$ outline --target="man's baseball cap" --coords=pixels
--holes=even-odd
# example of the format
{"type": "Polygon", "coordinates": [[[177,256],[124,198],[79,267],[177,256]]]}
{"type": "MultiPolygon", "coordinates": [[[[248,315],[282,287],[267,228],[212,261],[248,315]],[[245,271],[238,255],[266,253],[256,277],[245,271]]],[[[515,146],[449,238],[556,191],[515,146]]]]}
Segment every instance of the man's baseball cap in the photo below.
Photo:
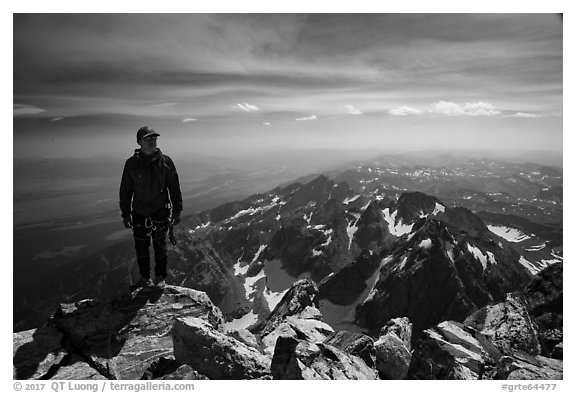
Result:
{"type": "Polygon", "coordinates": [[[137,140],[139,140],[146,137],[153,136],[160,136],[159,132],[158,134],[154,129],[147,127],[149,126],[144,126],[139,129],[137,133],[137,140]]]}

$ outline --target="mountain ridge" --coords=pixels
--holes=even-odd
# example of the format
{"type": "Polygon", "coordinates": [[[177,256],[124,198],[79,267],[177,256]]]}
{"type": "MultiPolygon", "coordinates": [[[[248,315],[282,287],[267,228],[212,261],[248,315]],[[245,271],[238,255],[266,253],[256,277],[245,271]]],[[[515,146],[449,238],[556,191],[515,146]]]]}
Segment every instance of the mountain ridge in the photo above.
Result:
{"type": "MultiPolygon", "coordinates": [[[[281,296],[295,280],[308,277],[319,283],[370,254],[369,269],[362,268],[354,273],[364,280],[373,278],[372,266],[375,258],[384,259],[397,240],[405,241],[421,219],[431,216],[455,227],[454,232],[463,232],[472,237],[488,237],[495,243],[507,244],[508,240],[494,235],[480,217],[463,207],[451,207],[436,197],[418,191],[398,193],[398,190],[388,190],[385,184],[360,192],[345,181],[319,174],[307,183],[294,183],[219,206],[188,217],[184,221],[185,228],[176,229],[179,245],[170,251],[171,267],[169,281],[176,284],[200,288],[210,294],[231,321],[245,318],[243,323],[256,322],[246,317],[251,314],[257,319],[265,317],[281,296]]],[[[507,251],[523,266],[537,272],[551,262],[562,260],[557,252],[539,244],[537,236],[533,236],[529,247],[523,247],[524,242],[512,243],[517,254],[507,251]]],[[[489,252],[495,254],[493,249],[482,249],[472,243],[461,252],[475,256],[467,258],[475,264],[482,260],[491,265],[489,252]]],[[[127,277],[134,276],[133,257],[121,266],[126,265],[127,277]]],[[[101,259],[102,255],[87,259],[85,265],[95,264],[90,259],[101,259]]],[[[361,282],[356,285],[356,292],[367,286],[361,282]]],[[[341,300],[349,305],[355,303],[353,299],[341,300]]]]}

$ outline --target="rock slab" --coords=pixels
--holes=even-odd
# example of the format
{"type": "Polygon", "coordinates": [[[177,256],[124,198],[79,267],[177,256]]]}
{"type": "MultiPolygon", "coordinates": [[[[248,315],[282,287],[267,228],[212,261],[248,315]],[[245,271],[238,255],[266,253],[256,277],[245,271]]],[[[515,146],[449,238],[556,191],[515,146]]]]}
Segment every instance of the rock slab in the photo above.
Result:
{"type": "Polygon", "coordinates": [[[211,379],[260,379],[270,377],[270,360],[257,350],[215,329],[203,319],[192,317],[187,318],[177,318],[174,324],[173,337],[174,357],[179,364],[188,364],[195,370],[211,379]]]}

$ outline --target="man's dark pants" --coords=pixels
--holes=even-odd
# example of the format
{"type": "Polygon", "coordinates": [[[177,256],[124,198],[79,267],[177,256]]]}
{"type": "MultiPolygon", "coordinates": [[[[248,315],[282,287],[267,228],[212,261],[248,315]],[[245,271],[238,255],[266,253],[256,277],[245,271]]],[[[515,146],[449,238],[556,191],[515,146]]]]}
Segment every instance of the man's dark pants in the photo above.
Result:
{"type": "Polygon", "coordinates": [[[133,232],[138,265],[139,267],[140,276],[147,279],[151,277],[150,256],[150,241],[152,240],[154,251],[155,266],[154,271],[156,277],[167,277],[166,267],[167,263],[167,243],[168,221],[170,212],[169,209],[163,208],[154,213],[148,218],[133,212],[132,216],[133,232]]]}

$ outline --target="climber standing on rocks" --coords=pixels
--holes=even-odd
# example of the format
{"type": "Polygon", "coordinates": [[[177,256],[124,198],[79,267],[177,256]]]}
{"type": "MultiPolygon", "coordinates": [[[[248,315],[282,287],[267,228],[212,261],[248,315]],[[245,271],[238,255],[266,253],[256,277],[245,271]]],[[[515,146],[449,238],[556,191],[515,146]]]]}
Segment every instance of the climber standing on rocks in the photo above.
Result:
{"type": "Polygon", "coordinates": [[[124,167],[119,194],[121,212],[124,226],[133,230],[137,260],[140,274],[140,280],[136,287],[147,287],[152,286],[150,261],[150,241],[152,240],[155,262],[154,273],[154,284],[160,287],[164,287],[167,274],[167,237],[169,228],[179,223],[182,209],[182,198],[177,171],[173,161],[169,156],[163,154],[157,146],[157,138],[159,134],[153,129],[146,126],[140,128],[137,132],[137,142],[140,148],[135,150],[134,155],[127,159],[124,167]]]}

